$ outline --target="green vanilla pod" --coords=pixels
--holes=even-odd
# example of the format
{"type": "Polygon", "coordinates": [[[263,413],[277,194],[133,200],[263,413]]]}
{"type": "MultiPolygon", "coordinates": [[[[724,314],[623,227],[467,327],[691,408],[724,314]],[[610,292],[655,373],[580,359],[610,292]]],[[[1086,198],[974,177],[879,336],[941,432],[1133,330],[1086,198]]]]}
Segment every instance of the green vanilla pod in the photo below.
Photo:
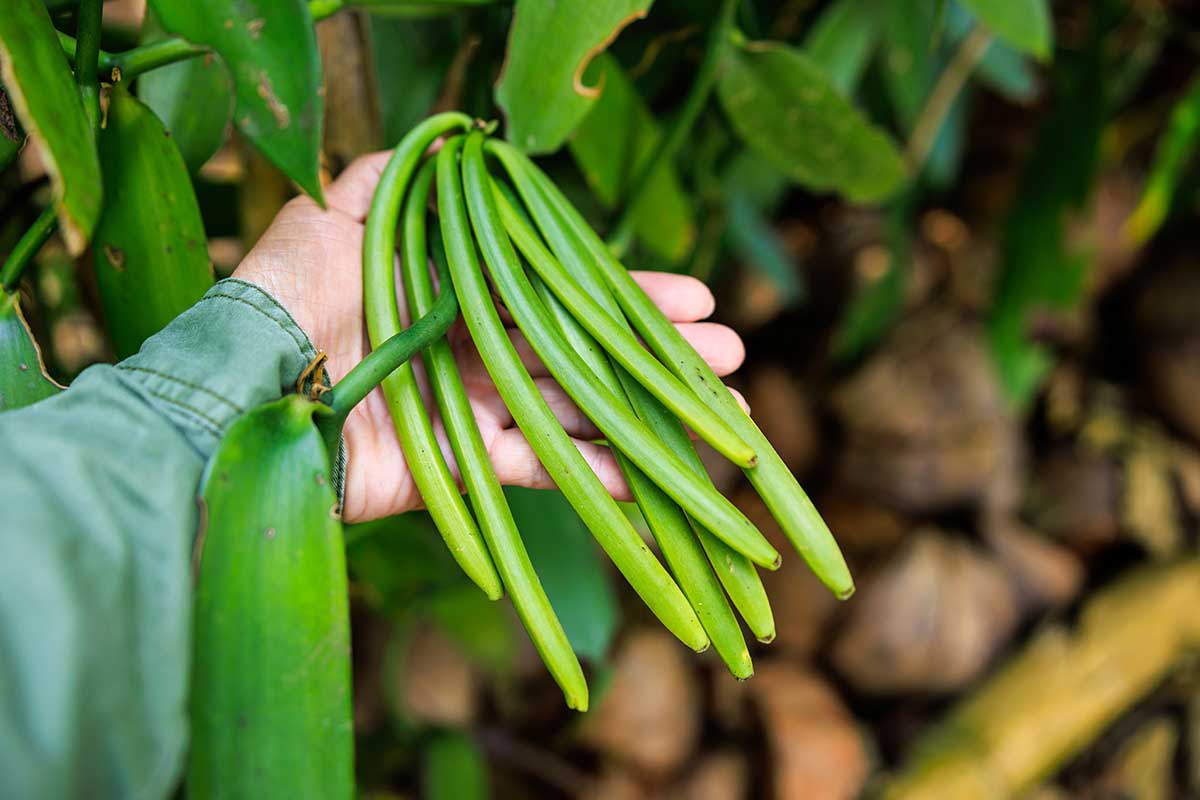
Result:
{"type": "Polygon", "coordinates": [[[20,309],[19,295],[14,292],[0,296],[0,412],[26,406],[58,393],[63,387],[54,382],[46,373],[40,350],[32,335],[20,309]]]}
{"type": "MultiPolygon", "coordinates": [[[[503,595],[502,584],[476,524],[442,454],[410,363],[405,362],[381,383],[408,468],[432,518],[453,557],[466,574],[492,600],[503,595]]],[[[363,250],[364,307],[371,347],[378,347],[403,329],[396,297],[394,260],[397,224],[404,195],[422,155],[439,135],[473,126],[470,117],[450,111],[430,118],[408,133],[394,151],[378,183],[365,226],[363,250]]]]}
{"type": "MultiPolygon", "coordinates": [[[[588,687],[580,665],[530,561],[479,430],[449,343],[442,338],[430,345],[420,356],[431,386],[480,529],[505,588],[537,651],[563,692],[568,707],[585,712],[588,706],[588,687]]],[[[403,209],[401,270],[410,316],[423,319],[435,305],[435,293],[428,266],[426,209],[437,161],[429,158],[417,173],[403,209]]],[[[438,262],[442,293],[453,291],[439,238],[433,249],[434,260],[438,262]]]]}
{"type": "Polygon", "coordinates": [[[506,143],[491,139],[490,151],[506,162],[519,164],[561,212],[566,223],[587,248],[589,261],[612,291],[626,315],[654,353],[699,395],[721,412],[739,434],[753,447],[759,463],[744,472],[798,551],[815,574],[842,600],[853,594],[854,584],[844,558],[827,526],[782,459],[724,384],[650,299],[579,213],[544,174],[528,158],[506,143]]]}
{"type": "Polygon", "coordinates": [[[187,768],[187,793],[190,798],[350,800],[354,795],[348,584],[335,493],[329,482],[329,459],[312,418],[326,407],[294,394],[252,410],[233,423],[221,442],[203,478],[201,527],[196,546],[193,667],[190,706],[191,738],[187,768]]]}
{"type": "MultiPolygon", "coordinates": [[[[753,453],[719,416],[644,348],[629,329],[624,327],[587,291],[575,281],[555,257],[532,259],[526,254],[534,270],[551,288],[573,315],[625,370],[716,450],[740,466],[748,467],[754,464],[753,453]]],[[[510,235],[521,250],[521,238],[534,234],[530,225],[518,223],[510,229],[510,235]]],[[[509,214],[514,213],[511,206],[498,199],[497,204],[507,226],[509,214]]]]}
{"type": "Polygon", "coordinates": [[[598,383],[556,330],[552,319],[533,291],[501,220],[482,151],[483,137],[469,138],[463,149],[464,182],[474,232],[497,290],[533,348],[562,387],[616,448],[622,451],[683,508],[711,528],[720,529],[730,544],[759,564],[776,569],[780,556],[736,507],[687,468],[680,459],[665,446],[608,387],[598,383]]]}
{"type": "MultiPolygon", "coordinates": [[[[757,639],[768,643],[775,638],[775,623],[765,588],[752,562],[702,526],[690,520],[724,587],[757,639]]],[[[559,213],[528,176],[518,169],[515,174],[510,173],[526,196],[530,209],[537,215],[542,228],[561,263],[584,290],[602,306],[603,310],[627,330],[632,330],[608,288],[587,262],[589,257],[576,236],[565,226],[559,213]]],[[[637,381],[618,365],[614,365],[634,409],[647,425],[700,476],[711,483],[706,470],[681,423],[637,381]]],[[[540,243],[536,235],[527,234],[522,230],[512,237],[519,243],[518,237],[540,243]]],[[[528,228],[528,222],[522,217],[512,222],[520,228],[528,228]]],[[[526,253],[526,257],[536,261],[538,255],[526,253]]],[[[514,201],[509,207],[520,208],[514,201]]]]}
{"type": "Polygon", "coordinates": [[[671,632],[692,649],[700,651],[709,646],[707,636],[686,599],[665,568],[657,560],[564,431],[521,362],[496,309],[480,264],[470,225],[461,174],[457,160],[462,147],[460,140],[451,140],[437,155],[437,186],[441,228],[452,277],[468,329],[487,370],[511,413],[544,467],[632,588],[671,632]]]}
{"type": "Polygon", "coordinates": [[[97,139],[104,184],[104,206],[92,240],[94,270],[106,327],[119,360],[137,352],[143,342],[197,302],[214,283],[204,226],[191,180],[181,154],[154,113],[118,83],[111,91],[104,125],[97,139]]]}
{"type": "MultiPolygon", "coordinates": [[[[748,679],[753,673],[753,664],[740,627],[700,544],[694,535],[687,516],[668,496],[619,450],[614,450],[616,460],[629,485],[632,494],[673,575],[699,618],[716,651],[732,674],[739,679],[748,679]]],[[[616,387],[619,380],[605,353],[577,320],[536,276],[531,276],[534,286],[566,340],[601,382],[616,387]]]]}

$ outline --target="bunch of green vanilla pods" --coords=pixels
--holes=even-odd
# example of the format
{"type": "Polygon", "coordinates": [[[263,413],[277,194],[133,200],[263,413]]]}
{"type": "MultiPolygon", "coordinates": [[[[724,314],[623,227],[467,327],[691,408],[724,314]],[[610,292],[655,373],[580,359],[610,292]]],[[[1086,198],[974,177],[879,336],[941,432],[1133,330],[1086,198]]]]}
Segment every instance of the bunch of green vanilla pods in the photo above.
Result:
{"type": "Polygon", "coordinates": [[[381,383],[411,473],[435,524],[462,570],[493,600],[507,593],[570,708],[586,711],[589,693],[583,671],[535,573],[492,466],[445,335],[460,313],[500,396],[546,470],[634,590],[674,636],[699,652],[712,645],[737,678],[750,677],[753,667],[734,608],[760,641],[774,638],[774,619],[756,568],[777,569],[782,558],[746,517],[714,488],[684,425],[743,470],[804,559],[838,597],[853,592],[851,577],[833,538],[793,476],[739,403],[543,173],[526,157],[464,114],[447,112],[427,119],[401,141],[379,181],[364,233],[364,305],[372,351],[320,400],[298,392],[249,411],[228,429],[206,471],[201,491],[203,525],[197,543],[187,792],[193,797],[354,797],[348,581],[329,463],[350,410],[381,383]],[[660,563],[561,426],[520,360],[498,311],[493,291],[551,374],[605,438],[668,565],[660,563]],[[440,449],[410,361],[420,355],[467,491],[462,496],[440,449]],[[402,327],[394,265],[398,227],[404,292],[413,324],[402,327]],[[436,182],[436,216],[429,213],[436,182]],[[430,261],[441,279],[435,290],[430,261]]]}
{"type": "MultiPolygon", "coordinates": [[[[854,591],[851,576],[828,529],[784,463],[739,403],[543,172],[513,146],[492,137],[466,115],[449,112],[430,118],[411,132],[397,148],[379,184],[366,225],[364,251],[365,307],[372,346],[382,345],[401,331],[393,257],[397,227],[401,230],[401,273],[412,319],[434,311],[435,291],[428,264],[432,258],[457,297],[464,322],[500,395],[546,470],[632,588],[675,636],[697,652],[712,644],[735,677],[748,678],[754,671],[734,607],[760,641],[774,638],[773,616],[756,568],[777,569],[782,557],[740,511],[715,489],[692,445],[685,426],[744,471],[809,567],[841,598],[854,591]],[[667,565],[659,562],[564,431],[521,362],[496,308],[492,289],[554,378],[605,437],[667,565]],[[430,232],[428,208],[436,184],[436,227],[430,232]],[[421,160],[438,137],[447,137],[438,152],[421,160]]],[[[406,363],[382,381],[402,449],[429,512],[462,570],[491,598],[508,592],[538,651],[574,709],[587,709],[588,695],[584,675],[531,565],[481,438],[448,344],[440,338],[420,354],[467,490],[463,498],[438,447],[411,365],[406,363]]]]}

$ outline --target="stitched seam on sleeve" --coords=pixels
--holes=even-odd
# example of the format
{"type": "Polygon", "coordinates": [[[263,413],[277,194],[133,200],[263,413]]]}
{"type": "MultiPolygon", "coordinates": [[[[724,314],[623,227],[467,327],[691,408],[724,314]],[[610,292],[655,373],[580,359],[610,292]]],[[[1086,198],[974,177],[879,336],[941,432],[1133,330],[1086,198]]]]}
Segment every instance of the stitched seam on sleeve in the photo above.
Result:
{"type": "MultiPolygon", "coordinates": [[[[287,308],[280,303],[276,298],[263,288],[256,284],[238,278],[230,277],[218,282],[216,285],[227,284],[232,284],[247,288],[256,296],[263,298],[275,308],[298,330],[304,331],[287,308]]],[[[305,330],[303,335],[308,336],[305,330]]]]}
{"type": "Polygon", "coordinates": [[[262,308],[250,301],[240,297],[224,294],[208,294],[201,298],[196,304],[218,299],[223,299],[243,304],[269,320],[289,336],[296,345],[301,356],[306,358],[306,352],[303,341],[298,338],[295,330],[286,326],[282,322],[262,308]]]}
{"type": "Polygon", "coordinates": [[[149,368],[132,365],[117,364],[116,368],[120,370],[139,372],[149,374],[206,395],[232,409],[239,414],[243,413],[244,409],[226,398],[206,387],[160,371],[149,368]]]}
{"type": "Polygon", "coordinates": [[[209,427],[209,432],[219,437],[223,435],[223,426],[214,419],[203,412],[185,403],[147,387],[142,387],[147,393],[177,409],[188,413],[196,418],[196,422],[202,423],[202,427],[209,427]]]}

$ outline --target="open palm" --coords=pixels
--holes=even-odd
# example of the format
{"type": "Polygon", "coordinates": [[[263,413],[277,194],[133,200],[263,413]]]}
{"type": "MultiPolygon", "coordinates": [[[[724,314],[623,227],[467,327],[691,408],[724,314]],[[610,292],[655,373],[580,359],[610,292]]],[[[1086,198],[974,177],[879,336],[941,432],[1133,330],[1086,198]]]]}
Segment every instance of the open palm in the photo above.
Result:
{"type": "MultiPolygon", "coordinates": [[[[364,222],[376,184],[390,154],[385,151],[356,159],[326,191],[326,211],[304,196],[288,202],[233,275],[263,287],[284,305],[319,349],[329,354],[326,367],[333,382],[345,375],[368,352],[362,305],[361,256],[364,222]]],[[[373,519],[421,507],[421,499],[398,442],[382,390],[376,389],[351,414],[343,430],[348,452],[344,515],[349,522],[373,519]]],[[[547,489],[554,485],[502,401],[460,319],[448,334],[482,437],[501,483],[547,489]]],[[[639,283],[720,376],[740,367],[745,352],[738,336],[726,326],[701,321],[713,311],[714,297],[701,282],[686,276],[646,272],[634,274],[639,283]]],[[[601,436],[549,374],[516,327],[505,316],[516,349],[554,413],[606,487],[617,499],[629,499],[628,490],[609,449],[588,441],[601,436]]],[[[441,448],[457,480],[459,473],[441,421],[426,390],[427,404],[441,448]]]]}

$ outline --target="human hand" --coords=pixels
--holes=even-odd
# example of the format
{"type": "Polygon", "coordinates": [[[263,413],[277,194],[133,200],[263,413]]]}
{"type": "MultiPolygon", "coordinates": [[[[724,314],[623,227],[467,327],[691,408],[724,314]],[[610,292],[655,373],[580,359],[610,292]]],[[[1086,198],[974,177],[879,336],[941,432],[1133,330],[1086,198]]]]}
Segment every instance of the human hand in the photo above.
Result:
{"type": "MultiPolygon", "coordinates": [[[[324,192],[329,209],[323,210],[306,196],[288,202],[233,275],[264,288],[287,309],[319,350],[327,352],[326,370],[335,383],[369,352],[362,307],[362,246],[364,223],[376,185],[391,152],[381,152],[358,158],[324,192]]],[[[422,501],[399,444],[382,390],[377,388],[349,415],[343,432],[348,453],[343,513],[347,522],[375,519],[420,507],[422,501]]],[[[447,334],[484,442],[501,484],[553,489],[554,484],[500,398],[461,320],[447,334]]],[[[727,326],[701,321],[712,313],[715,301],[707,286],[691,277],[652,272],[632,273],[641,286],[720,376],[736,371],[745,356],[741,339],[727,326]]],[[[512,322],[508,331],[522,359],[553,412],[611,494],[619,500],[630,500],[629,491],[608,448],[589,442],[602,436],[556,383],[512,322]]],[[[437,409],[425,391],[426,402],[441,449],[457,481],[457,466],[437,409]]]]}

